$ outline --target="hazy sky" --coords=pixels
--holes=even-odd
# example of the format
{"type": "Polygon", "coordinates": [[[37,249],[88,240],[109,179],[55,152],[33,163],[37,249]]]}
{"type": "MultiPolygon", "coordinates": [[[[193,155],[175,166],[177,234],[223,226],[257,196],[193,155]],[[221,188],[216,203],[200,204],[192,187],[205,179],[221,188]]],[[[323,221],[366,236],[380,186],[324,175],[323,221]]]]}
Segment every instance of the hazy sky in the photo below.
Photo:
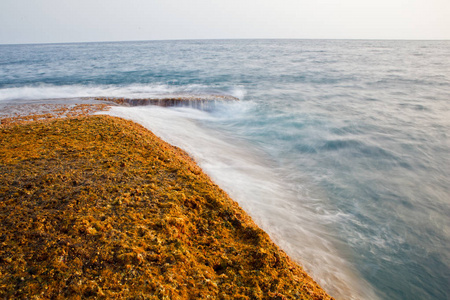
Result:
{"type": "Polygon", "coordinates": [[[391,39],[450,39],[450,0],[248,0],[60,0],[0,0],[0,43],[33,43],[135,40],[186,39],[270,38],[391,39]]]}

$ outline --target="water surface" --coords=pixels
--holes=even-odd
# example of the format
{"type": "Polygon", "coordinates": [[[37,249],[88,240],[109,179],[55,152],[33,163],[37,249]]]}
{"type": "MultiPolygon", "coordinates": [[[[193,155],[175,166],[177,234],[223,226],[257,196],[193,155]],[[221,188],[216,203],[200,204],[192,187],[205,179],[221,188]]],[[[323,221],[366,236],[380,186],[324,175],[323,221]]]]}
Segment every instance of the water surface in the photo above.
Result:
{"type": "Polygon", "coordinates": [[[448,299],[450,276],[450,98],[450,41],[231,40],[227,41],[183,41],[0,46],[0,105],[10,104],[14,101],[106,96],[140,98],[170,95],[230,95],[242,99],[239,103],[217,104],[211,112],[184,108],[135,107],[131,108],[115,107],[110,113],[140,122],[168,141],[187,150],[216,182],[229,193],[284,250],[301,264],[330,294],[339,299],[448,299]]]}

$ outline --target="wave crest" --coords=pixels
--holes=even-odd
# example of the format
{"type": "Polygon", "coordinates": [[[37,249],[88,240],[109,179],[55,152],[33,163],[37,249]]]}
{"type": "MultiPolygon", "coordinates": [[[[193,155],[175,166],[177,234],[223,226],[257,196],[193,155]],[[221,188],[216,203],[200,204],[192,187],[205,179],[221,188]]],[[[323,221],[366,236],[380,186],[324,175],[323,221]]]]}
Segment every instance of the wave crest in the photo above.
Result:
{"type": "Polygon", "coordinates": [[[218,89],[202,85],[173,86],[160,84],[150,85],[145,85],[136,84],[127,86],[105,85],[94,85],[90,86],[76,85],[66,85],[62,86],[48,85],[29,86],[5,88],[0,89],[0,101],[33,100],[61,99],[70,98],[93,98],[100,97],[117,98],[140,99],[176,98],[183,97],[190,98],[194,96],[201,97],[232,97],[242,99],[245,95],[246,91],[240,87],[233,87],[218,89]]]}

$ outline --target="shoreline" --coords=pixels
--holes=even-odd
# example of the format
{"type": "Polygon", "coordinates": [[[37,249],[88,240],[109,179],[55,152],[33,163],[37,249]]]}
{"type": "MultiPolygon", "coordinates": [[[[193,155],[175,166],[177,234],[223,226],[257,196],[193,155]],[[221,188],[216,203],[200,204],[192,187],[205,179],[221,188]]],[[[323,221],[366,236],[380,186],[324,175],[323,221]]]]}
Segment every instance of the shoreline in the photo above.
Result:
{"type": "MultiPolygon", "coordinates": [[[[183,187],[189,186],[188,182],[196,178],[191,178],[191,176],[197,177],[200,176],[204,182],[202,183],[207,185],[203,187],[207,192],[201,197],[186,197],[188,193],[193,193],[192,189],[188,192],[181,190],[170,191],[165,191],[166,199],[171,204],[166,207],[162,200],[158,202],[163,204],[159,209],[179,214],[179,208],[183,207],[196,210],[200,206],[203,210],[210,209],[209,214],[201,216],[197,216],[197,221],[210,226],[217,226],[229,232],[221,236],[230,237],[229,229],[233,230],[237,235],[233,238],[226,239],[221,242],[213,235],[204,238],[207,246],[222,247],[222,250],[204,257],[211,262],[201,264],[200,269],[197,264],[196,268],[206,271],[203,275],[204,278],[206,274],[215,275],[208,279],[206,286],[210,285],[211,280],[213,281],[211,285],[208,289],[208,294],[212,290],[221,290],[216,287],[226,282],[222,275],[233,277],[231,274],[243,278],[251,279],[249,282],[247,279],[247,286],[253,286],[253,289],[243,289],[237,285],[239,282],[235,280],[228,282],[231,286],[231,289],[243,293],[248,296],[252,295],[258,298],[262,298],[270,292],[273,297],[283,296],[283,293],[295,291],[289,295],[284,295],[290,299],[296,293],[307,299],[308,295],[315,299],[331,299],[305,272],[271,241],[267,234],[257,227],[246,213],[216,185],[209,179],[185,152],[175,147],[169,145],[155,137],[151,132],[132,122],[117,118],[102,116],[85,117],[74,117],[62,119],[58,118],[48,118],[48,120],[37,122],[27,122],[33,119],[31,118],[24,121],[28,123],[24,125],[20,124],[16,125],[9,123],[10,125],[2,123],[1,129],[3,133],[6,131],[18,131],[23,133],[23,128],[48,128],[45,130],[61,131],[62,127],[67,128],[68,124],[75,122],[80,127],[87,129],[85,123],[96,122],[100,122],[100,127],[102,122],[112,124],[114,128],[119,128],[122,126],[133,132],[126,132],[122,129],[119,133],[128,137],[135,134],[152,136],[152,139],[157,139],[158,146],[165,150],[158,155],[166,155],[168,150],[174,156],[166,157],[162,160],[158,157],[160,167],[163,165],[170,170],[171,176],[177,176],[182,165],[187,163],[190,176],[186,178],[182,182],[183,187]],[[245,243],[241,246],[244,252],[247,251],[246,260],[242,260],[241,255],[236,255],[239,251],[235,252],[223,248],[235,242],[236,240],[240,240],[245,243]],[[291,284],[290,289],[285,285],[282,289],[276,288],[276,292],[267,285],[267,280],[272,281],[274,280],[279,282],[281,277],[285,278],[291,284]],[[248,269],[246,276],[238,275],[242,269],[238,269],[245,265],[248,269]],[[259,280],[266,282],[266,284],[253,284],[259,280]],[[233,258],[225,258],[221,256],[228,254],[233,258]],[[223,228],[222,222],[231,228],[223,228]],[[275,268],[264,270],[268,265],[275,268]],[[277,271],[276,267],[279,263],[281,267],[277,271]],[[211,196],[211,191],[214,191],[215,196],[211,196]],[[220,213],[217,216],[217,207],[220,213]],[[214,221],[220,220],[219,224],[214,221]],[[216,195],[221,195],[218,199],[216,195]],[[225,271],[230,270],[229,274],[225,271]],[[210,217],[215,214],[214,218],[210,217]],[[257,266],[256,270],[253,265],[257,266]],[[221,275],[222,279],[218,279],[221,275]],[[177,164],[174,166],[174,161],[177,164]],[[204,217],[209,216],[209,219],[204,217]]],[[[184,222],[181,226],[178,222],[182,219],[186,219],[186,215],[178,215],[171,219],[166,218],[153,223],[160,225],[155,225],[157,230],[162,229],[168,235],[174,234],[173,229],[177,231],[178,236],[185,234],[184,241],[187,245],[183,245],[192,252],[192,241],[188,241],[194,236],[191,234],[185,235],[187,230],[196,224],[189,222],[184,222]]],[[[126,255],[120,259],[117,256],[112,258],[115,263],[123,263],[126,269],[128,265],[135,266],[137,269],[143,262],[143,257],[147,256],[146,251],[134,251],[122,254],[126,255]]],[[[136,197],[141,197],[141,195],[135,196],[136,192],[133,193],[121,191],[120,193],[115,193],[113,202],[105,205],[106,209],[108,205],[115,208],[126,203],[127,206],[133,203],[136,197]]],[[[110,138],[107,132],[98,129],[90,133],[90,139],[95,140],[98,148],[94,151],[95,155],[105,156],[105,148],[104,140],[110,138]]],[[[115,159],[116,165],[116,169],[115,173],[108,173],[106,169],[104,176],[111,177],[110,180],[114,180],[119,172],[120,167],[128,172],[128,162],[115,159]]],[[[148,191],[142,191],[139,193],[147,193],[154,194],[159,187],[166,185],[165,189],[171,189],[167,182],[161,181],[159,185],[152,181],[153,186],[147,187],[148,191]]],[[[28,153],[17,161],[13,164],[20,164],[20,162],[28,161],[31,159],[36,159],[36,156],[41,157],[42,155],[30,149],[28,153]]],[[[86,236],[90,235],[89,231],[93,232],[94,236],[100,232],[99,225],[93,225],[89,226],[85,224],[83,228],[86,236]]],[[[77,155],[83,157],[83,151],[90,151],[91,145],[85,144],[86,148],[75,149],[70,155],[77,153],[77,155]]],[[[66,136],[56,135],[55,140],[52,147],[56,147],[55,142],[59,142],[59,140],[64,140],[66,144],[71,141],[66,140],[66,136]]],[[[154,166],[148,166],[145,172],[155,172],[154,166]]],[[[65,130],[66,134],[75,130],[79,132],[80,128],[72,128],[69,130],[65,130]]],[[[137,143],[142,147],[143,145],[137,142],[136,137],[132,137],[130,142],[137,143]]],[[[42,170],[41,176],[50,175],[48,171],[42,170]]],[[[54,156],[50,155],[43,160],[48,162],[54,156]]],[[[50,189],[46,192],[50,193],[54,192],[54,188],[50,184],[50,189]]],[[[92,180],[92,174],[83,180],[87,181],[92,180]]],[[[32,139],[28,139],[29,143],[37,142],[32,139]]],[[[102,257],[106,261],[112,260],[110,258],[102,257]]],[[[178,249],[171,249],[167,253],[173,252],[178,249]]],[[[175,297],[174,291],[168,293],[175,297]]],[[[26,194],[21,196],[27,197],[31,194],[26,194]]],[[[169,261],[177,261],[177,259],[173,258],[169,261]]],[[[163,283],[171,285],[164,280],[162,280],[163,283]]],[[[85,168],[81,165],[77,166],[82,169],[85,168]]],[[[29,136],[29,129],[25,133],[29,136]]],[[[93,113],[90,111],[84,115],[93,113]]],[[[32,130],[30,134],[36,134],[32,130]]],[[[196,234],[200,230],[197,227],[196,234]]],[[[4,188],[13,188],[15,187],[1,187],[4,188]]],[[[17,139],[21,138],[19,133],[17,139]]],[[[2,149],[6,153],[9,151],[2,149]]],[[[97,199],[102,198],[97,195],[97,199]]],[[[96,282],[97,286],[99,286],[99,282],[96,282]]],[[[188,288],[186,293],[190,293],[188,288]]],[[[56,270],[54,267],[49,269],[56,270]]],[[[161,273],[157,276],[163,276],[161,273]]],[[[21,154],[15,153],[16,156],[21,154]]],[[[21,145],[20,142],[16,146],[21,145]]],[[[54,178],[50,180],[54,182],[54,178]]],[[[5,274],[3,270],[1,274],[5,274]]],[[[18,123],[23,123],[23,120],[18,123]]],[[[4,155],[2,159],[4,162],[4,155]]],[[[68,264],[65,260],[66,266],[68,264]]],[[[73,187],[69,187],[71,190],[73,187]]],[[[170,244],[168,247],[172,247],[170,244]]],[[[97,288],[95,291],[99,291],[97,288]]],[[[168,278],[165,279],[170,281],[168,278]]]]}

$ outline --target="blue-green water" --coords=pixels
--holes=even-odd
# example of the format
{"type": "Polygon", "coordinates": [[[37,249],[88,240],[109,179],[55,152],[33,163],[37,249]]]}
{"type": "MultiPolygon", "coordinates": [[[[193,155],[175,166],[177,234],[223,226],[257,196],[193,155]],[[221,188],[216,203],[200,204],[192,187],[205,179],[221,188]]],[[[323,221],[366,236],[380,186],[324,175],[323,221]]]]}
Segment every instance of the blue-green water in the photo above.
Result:
{"type": "Polygon", "coordinates": [[[107,96],[135,98],[155,97],[168,94],[187,95],[197,94],[232,95],[241,99],[240,103],[223,104],[208,112],[185,108],[133,107],[116,107],[110,113],[140,122],[165,139],[187,150],[210,176],[247,210],[284,250],[303,265],[323,287],[338,299],[450,299],[450,41],[392,41],[234,40],[228,41],[182,41],[33,45],[0,45],[0,107],[21,100],[37,101],[42,99],[107,96]]]}

